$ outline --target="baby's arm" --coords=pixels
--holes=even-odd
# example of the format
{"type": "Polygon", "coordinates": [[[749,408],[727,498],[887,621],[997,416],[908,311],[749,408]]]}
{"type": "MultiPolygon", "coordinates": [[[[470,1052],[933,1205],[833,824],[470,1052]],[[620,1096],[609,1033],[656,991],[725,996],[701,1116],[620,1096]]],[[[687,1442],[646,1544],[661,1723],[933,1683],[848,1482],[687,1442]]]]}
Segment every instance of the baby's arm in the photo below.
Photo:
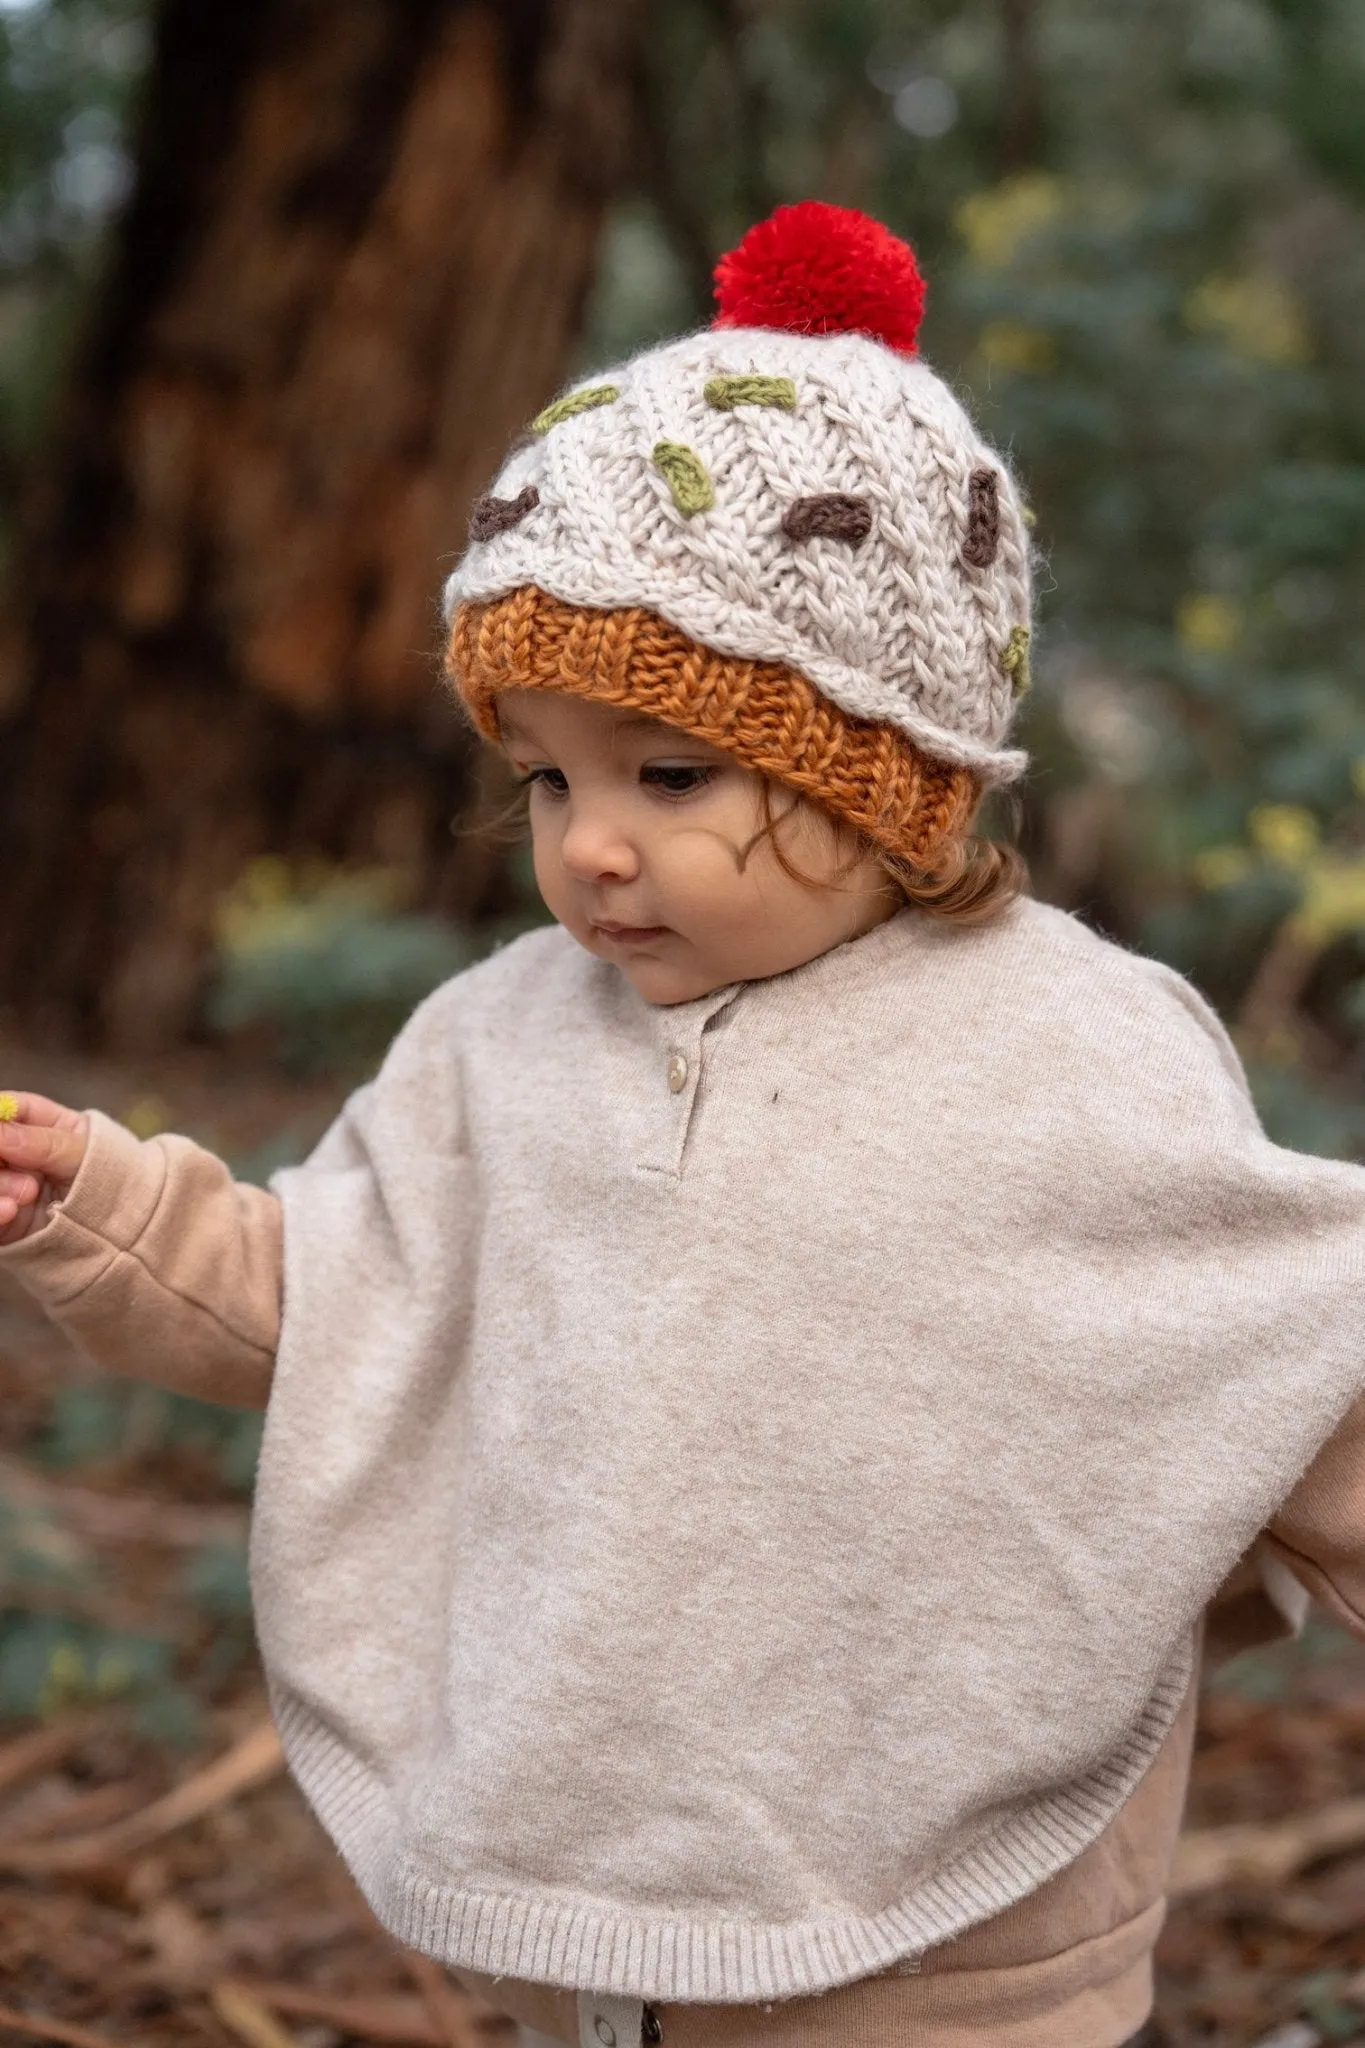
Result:
{"type": "Polygon", "coordinates": [[[282,1227],[278,1200],[265,1190],[235,1181],[221,1161],[184,1137],[162,1136],[143,1143],[99,1112],[78,1113],[28,1093],[0,1099],[9,1116],[0,1119],[0,1267],[11,1271],[82,1350],[102,1366],[208,1400],[250,1407],[265,1406],[278,1338],[282,1284],[282,1227]]]}
{"type": "Polygon", "coordinates": [[[1356,1402],[1318,1454],[1266,1532],[1271,1549],[1339,1620],[1360,1636],[1365,1636],[1365,1399],[1356,1402]]]}

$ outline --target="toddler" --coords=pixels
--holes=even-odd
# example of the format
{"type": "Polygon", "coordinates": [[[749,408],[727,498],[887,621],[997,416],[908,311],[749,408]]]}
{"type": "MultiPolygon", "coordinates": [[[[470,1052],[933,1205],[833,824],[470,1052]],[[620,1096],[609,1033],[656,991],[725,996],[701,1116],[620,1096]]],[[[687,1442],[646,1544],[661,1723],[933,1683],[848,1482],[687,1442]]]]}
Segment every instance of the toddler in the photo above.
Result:
{"type": "Polygon", "coordinates": [[[97,1361],[215,1400],[269,1405],[251,1546],[260,1641],[289,1763],[383,1922],[516,2019],[527,2037],[603,2047],[1115,2048],[1141,2027],[1188,1761],[1202,1614],[1225,1581],[1295,1617],[1309,1590],[1365,1633],[1365,1173],[1270,1145],[1220,1024],[1183,980],[1023,896],[1012,858],[972,835],[981,794],[1023,767],[1005,741],[1029,655],[1028,539],[1011,473],[913,349],[923,290],[910,251],[865,217],[812,203],[779,211],[720,265],[718,321],[560,397],[507,459],[450,583],[451,675],[476,724],[527,781],[537,881],[555,920],[435,992],[306,1163],[253,1190],[182,1137],[139,1142],[113,1122],[24,1095],[0,1133],[2,1259],[97,1361]]]}

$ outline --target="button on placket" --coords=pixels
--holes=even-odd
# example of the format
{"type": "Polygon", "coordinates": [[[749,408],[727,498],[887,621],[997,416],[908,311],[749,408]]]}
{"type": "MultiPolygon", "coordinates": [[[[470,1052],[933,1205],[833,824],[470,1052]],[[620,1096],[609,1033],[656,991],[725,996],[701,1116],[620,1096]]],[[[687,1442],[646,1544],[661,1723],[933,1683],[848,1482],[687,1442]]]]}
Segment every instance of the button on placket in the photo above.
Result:
{"type": "Polygon", "coordinates": [[[738,991],[726,988],[704,1002],[657,1014],[656,1036],[641,1106],[644,1125],[640,1152],[636,1156],[637,1170],[672,1180],[681,1178],[685,1150],[704,1080],[706,1033],[716,1016],[728,1006],[738,991]]]}
{"type": "Polygon", "coordinates": [[[677,1030],[659,1043],[649,1094],[648,1137],[637,1163],[645,1172],[675,1178],[680,1174],[684,1149],[702,1075],[701,1040],[705,1019],[687,1020],[686,1032],[677,1030]]]}
{"type": "Polygon", "coordinates": [[[580,1992],[577,1997],[580,2048],[641,2048],[644,2012],[643,2000],[633,1998],[580,1992]]]}
{"type": "Polygon", "coordinates": [[[661,1125],[657,1130],[657,1147],[652,1158],[645,1162],[650,1169],[674,1176],[680,1175],[683,1155],[701,1076],[701,1043],[705,1020],[699,1019],[687,1038],[681,1037],[666,1045],[663,1062],[664,1091],[660,1108],[661,1125]]]}

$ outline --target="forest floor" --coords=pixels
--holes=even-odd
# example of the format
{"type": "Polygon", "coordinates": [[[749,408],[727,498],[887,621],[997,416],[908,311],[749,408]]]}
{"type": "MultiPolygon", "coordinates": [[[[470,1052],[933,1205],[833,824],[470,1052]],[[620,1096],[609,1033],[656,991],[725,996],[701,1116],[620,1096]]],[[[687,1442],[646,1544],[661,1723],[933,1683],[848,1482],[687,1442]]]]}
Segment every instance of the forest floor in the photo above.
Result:
{"type": "MultiPolygon", "coordinates": [[[[491,2048],[511,2031],[383,1933],[283,1769],[251,1640],[243,1564],[246,1518],[239,1423],[98,1382],[8,1285],[0,1294],[0,2042],[65,2042],[70,2047],[338,2048],[386,2042],[491,2048]]],[[[1162,1948],[1153,2048],[1317,2048],[1317,2043],[1365,2041],[1365,1649],[1319,1623],[1295,1644],[1238,1660],[1206,1691],[1179,1882],[1162,1948]]],[[[303,1151],[331,1115],[339,1090],[325,1081],[305,1086],[195,1055],[148,1072],[14,1054],[0,1080],[103,1107],[140,1128],[186,1128],[239,1163],[303,1151]]]]}

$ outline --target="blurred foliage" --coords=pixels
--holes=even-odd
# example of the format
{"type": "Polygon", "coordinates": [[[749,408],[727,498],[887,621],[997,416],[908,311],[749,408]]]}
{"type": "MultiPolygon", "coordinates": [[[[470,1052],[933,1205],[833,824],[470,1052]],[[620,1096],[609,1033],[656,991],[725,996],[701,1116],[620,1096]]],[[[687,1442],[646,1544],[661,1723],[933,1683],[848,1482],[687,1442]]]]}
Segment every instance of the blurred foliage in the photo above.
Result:
{"type": "Polygon", "coordinates": [[[0,1718],[49,1716],[70,1708],[165,1690],[173,1659],[169,1645],[151,1637],[110,1629],[96,1622],[14,1609],[0,1609],[0,1718]]]}
{"type": "Polygon", "coordinates": [[[252,862],[219,908],[219,975],[209,1003],[209,1021],[222,1031],[265,1030],[269,1051],[296,1074],[361,1070],[378,1055],[419,1000],[476,956],[473,942],[436,917],[401,910],[408,882],[396,868],[342,869],[317,860],[296,866],[269,856],[252,862]]]}
{"type": "Polygon", "coordinates": [[[119,1380],[97,1380],[64,1387],[54,1403],[49,1423],[33,1450],[38,1461],[54,1471],[134,1461],[177,1450],[200,1451],[224,1488],[233,1494],[248,1495],[254,1480],[262,1429],[262,1417],[254,1411],[226,1409],[153,1386],[119,1380]]]}
{"type": "MultiPolygon", "coordinates": [[[[105,1624],[99,1611],[118,1574],[50,1508],[7,1499],[0,1491],[0,1718],[47,1716],[75,1707],[124,1698],[136,1704],[138,1724],[157,1739],[193,1744],[201,1734],[195,1696],[233,1676],[249,1657],[253,1641],[245,1548],[215,1540],[189,1555],[180,1575],[179,1595],[203,1620],[188,1659],[184,1642],[105,1624]]],[[[259,1414],[222,1408],[140,1384],[112,1380],[65,1385],[55,1398],[47,1427],[29,1453],[35,1463],[57,1474],[78,1470],[84,1478],[179,1464],[225,1494],[246,1498],[254,1480],[263,1420],[259,1414]]]]}
{"type": "Polygon", "coordinates": [[[148,0],[0,0],[0,550],[8,540],[18,474],[49,416],[51,399],[67,359],[84,293],[97,276],[102,229],[127,192],[132,172],[125,140],[130,105],[150,47],[148,0]]]}

